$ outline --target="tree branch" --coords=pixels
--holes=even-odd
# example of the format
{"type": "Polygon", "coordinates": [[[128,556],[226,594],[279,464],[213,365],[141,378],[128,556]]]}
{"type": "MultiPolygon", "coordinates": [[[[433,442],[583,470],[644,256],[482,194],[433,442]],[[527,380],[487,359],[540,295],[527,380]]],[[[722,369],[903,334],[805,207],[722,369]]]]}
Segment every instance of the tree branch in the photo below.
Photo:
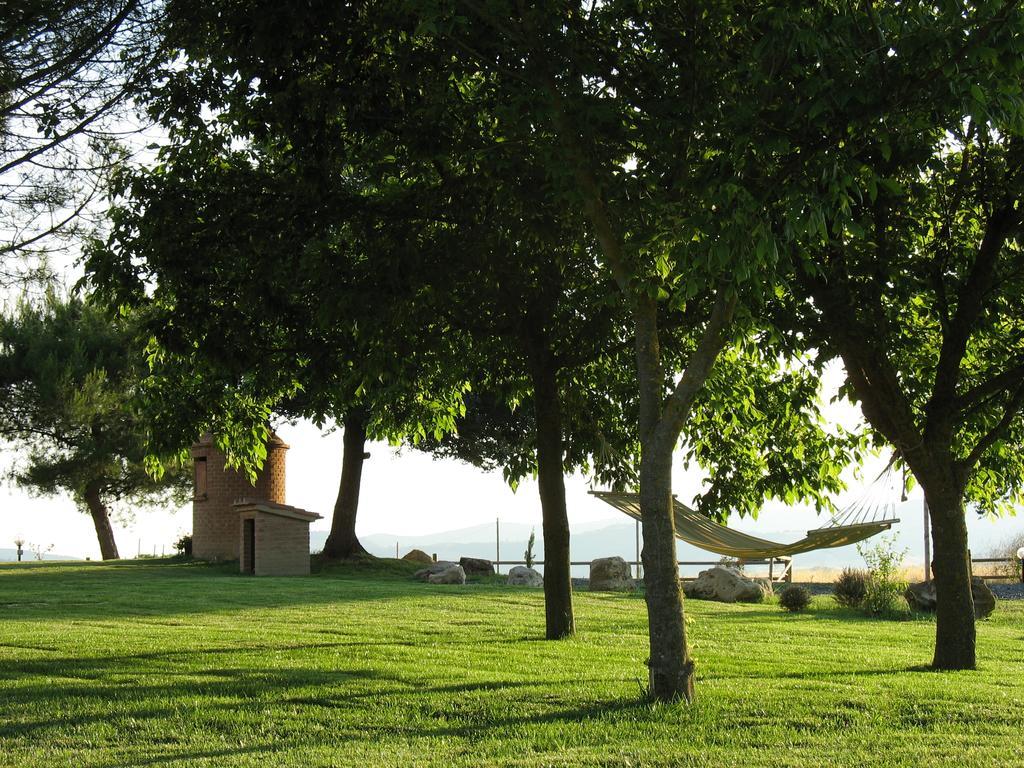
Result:
{"type": "Polygon", "coordinates": [[[1002,437],[1024,405],[1024,383],[1022,383],[1014,393],[1007,404],[1001,419],[993,428],[980,439],[966,459],[959,462],[961,469],[968,471],[973,468],[988,449],[1002,437]]]}
{"type": "Polygon", "coordinates": [[[661,438],[676,442],[693,403],[707,379],[717,358],[729,340],[729,330],[738,300],[737,295],[727,291],[723,285],[718,291],[709,319],[696,348],[689,357],[683,375],[664,403],[661,422],[657,428],[661,438]]]}
{"type": "MultiPolygon", "coordinates": [[[[1012,197],[1003,201],[989,219],[984,236],[959,298],[956,310],[948,325],[948,332],[944,334],[937,367],[933,394],[928,407],[929,412],[935,407],[941,408],[954,399],[962,361],[973,328],[984,306],[984,301],[993,283],[999,254],[1007,238],[1013,229],[1020,224],[1020,213],[1016,208],[1016,199],[1012,197]]],[[[1014,147],[1013,156],[1017,155],[1020,150],[1020,146],[1014,147]]],[[[1011,172],[1017,170],[1015,161],[1011,172]]]]}
{"type": "Polygon", "coordinates": [[[985,381],[975,386],[955,399],[955,406],[958,411],[963,411],[969,408],[977,402],[1021,382],[1024,378],[1024,361],[1013,367],[991,377],[985,381]]]}

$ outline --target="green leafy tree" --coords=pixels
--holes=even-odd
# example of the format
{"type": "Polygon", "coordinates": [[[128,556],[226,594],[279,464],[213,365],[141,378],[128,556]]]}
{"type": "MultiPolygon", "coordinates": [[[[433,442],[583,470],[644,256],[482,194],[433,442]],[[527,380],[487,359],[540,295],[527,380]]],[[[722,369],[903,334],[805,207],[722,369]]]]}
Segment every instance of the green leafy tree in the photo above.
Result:
{"type": "Polygon", "coordinates": [[[62,300],[50,294],[43,305],[21,304],[14,315],[0,317],[0,437],[26,449],[23,460],[14,468],[14,479],[22,486],[42,495],[68,493],[93,519],[103,559],[116,559],[118,555],[109,515],[119,507],[128,513],[137,504],[183,503],[191,487],[191,476],[174,463],[167,463],[158,480],[147,463],[148,428],[139,411],[140,384],[147,371],[133,323],[126,320],[112,321],[89,299],[62,300]]]}
{"type": "Polygon", "coordinates": [[[845,394],[860,405],[877,443],[891,445],[922,487],[931,513],[937,607],[934,667],[965,670],[976,666],[976,639],[965,514],[969,505],[988,515],[1010,510],[1021,501],[1024,386],[1024,326],[1021,246],[1024,179],[1023,15],[1015,3],[984,2],[971,4],[877,3],[862,11],[840,3],[819,3],[792,14],[768,8],[750,18],[750,33],[763,49],[763,58],[749,71],[749,103],[757,108],[744,122],[760,129],[761,157],[747,156],[769,188],[776,230],[794,254],[794,286],[801,303],[788,309],[796,333],[824,359],[841,359],[846,372],[845,394]]]}
{"type": "Polygon", "coordinates": [[[645,589],[650,635],[650,691],[656,699],[693,698],[693,663],[687,646],[673,530],[671,479],[672,456],[698,399],[722,352],[746,334],[752,311],[773,295],[772,278],[776,257],[766,216],[721,157],[729,141],[718,129],[722,111],[733,106],[735,61],[743,59],[750,44],[737,22],[745,9],[740,3],[688,10],[671,3],[636,4],[611,2],[588,7],[529,7],[504,2],[452,3],[437,10],[431,24],[451,52],[489,73],[509,110],[529,111],[539,129],[507,138],[533,145],[547,172],[545,193],[585,214],[602,263],[617,289],[611,295],[628,315],[634,348],[645,589]],[[669,326],[685,339],[677,349],[669,349],[669,326]]]}
{"type": "MultiPolygon", "coordinates": [[[[364,343],[353,365],[376,381],[392,361],[424,360],[415,375],[397,375],[395,383],[429,382],[420,393],[445,392],[429,374],[481,367],[501,374],[480,377],[509,401],[532,390],[538,475],[553,499],[561,488],[567,444],[563,429],[548,429],[574,410],[560,402],[580,381],[631,384],[617,408],[639,427],[615,447],[631,456],[639,445],[653,695],[663,700],[692,695],[693,666],[687,651],[676,563],[670,483],[673,452],[717,365],[769,363],[765,382],[783,387],[796,381],[771,354],[753,356],[737,340],[751,338],[754,313],[778,295],[772,277],[776,253],[762,202],[747,195],[721,157],[728,140],[716,130],[723,100],[728,103],[736,51],[748,45],[725,5],[695,20],[664,4],[638,17],[630,4],[607,3],[584,13],[573,8],[524,9],[501,3],[408,6],[384,2],[372,9],[324,4],[300,12],[273,6],[179,2],[170,5],[171,38],[188,56],[163,69],[153,108],[173,136],[160,167],[131,181],[129,203],[115,214],[115,237],[90,262],[94,279],[128,304],[144,296],[175,310],[166,322],[205,327],[200,335],[184,329],[186,355],[209,348],[230,359],[240,349],[260,350],[240,385],[289,372],[292,386],[338,392],[330,358],[318,373],[313,366],[338,346],[290,342],[289,330],[350,328],[356,317],[364,343]],[[635,355],[631,374],[587,348],[579,359],[597,369],[583,376],[570,353],[596,342],[635,355]],[[255,343],[239,345],[231,326],[250,303],[267,320],[237,324],[261,329],[255,343]],[[531,216],[530,200],[556,235],[568,231],[566,243],[553,249],[531,216]],[[612,334],[585,326],[603,308],[612,319],[612,334]],[[666,93],[681,95],[682,113],[665,112],[666,93]],[[692,23],[697,33],[679,41],[682,22],[692,23]],[[186,270],[178,266],[195,253],[205,254],[186,270]],[[480,185],[502,191],[488,198],[480,185]],[[360,315],[360,301],[376,310],[360,315]]],[[[723,386],[720,403],[730,392],[741,399],[705,415],[706,437],[690,443],[696,461],[723,452],[713,430],[761,415],[742,389],[723,386]]],[[[779,491],[784,483],[764,480],[773,466],[744,452],[732,464],[730,497],[743,495],[750,510],[756,495],[779,491]]],[[[835,482],[834,464],[802,476],[795,492],[813,496],[835,482]]],[[[760,329],[769,350],[779,341],[760,329]]],[[[793,430],[792,454],[803,449],[793,430]]],[[[813,407],[790,412],[814,417],[813,407]]]]}
{"type": "Polygon", "coordinates": [[[161,450],[180,450],[207,428],[217,435],[230,456],[249,469],[260,463],[270,414],[308,417],[322,425],[332,420],[345,426],[342,482],[325,554],[336,558],[365,553],[354,534],[365,439],[421,436],[448,426],[459,409],[463,383],[432,358],[454,350],[429,303],[414,303],[407,298],[416,288],[398,269],[410,233],[390,211],[397,203],[328,164],[301,165],[293,154],[276,151],[273,140],[247,137],[259,151],[226,149],[231,139],[212,130],[185,137],[164,151],[160,165],[125,178],[133,203],[114,212],[111,247],[93,247],[88,267],[111,305],[145,308],[153,365],[149,391],[161,450]],[[397,224],[385,229],[379,224],[389,216],[397,224]],[[330,173],[343,174],[336,185],[330,173]]]}

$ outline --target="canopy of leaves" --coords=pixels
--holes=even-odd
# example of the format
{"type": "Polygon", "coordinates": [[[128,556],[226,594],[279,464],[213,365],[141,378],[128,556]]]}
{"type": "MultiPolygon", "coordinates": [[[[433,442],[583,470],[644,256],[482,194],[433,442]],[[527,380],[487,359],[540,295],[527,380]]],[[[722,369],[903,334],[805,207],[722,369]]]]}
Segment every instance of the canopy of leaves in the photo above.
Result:
{"type": "MultiPolygon", "coordinates": [[[[626,483],[637,455],[635,383],[630,372],[633,339],[617,289],[580,217],[577,183],[550,114],[547,72],[572,96],[572,114],[607,182],[603,192],[627,242],[635,290],[658,299],[663,328],[664,392],[694,346],[712,288],[722,280],[751,287],[754,307],[774,255],[765,250],[766,218],[721,154],[725,138],[693,121],[714,125],[716,104],[690,96],[686,113],[667,114],[662,91],[683,93],[689,65],[700,63],[707,80],[726,88],[722,40],[742,37],[734,18],[724,11],[701,27],[707,33],[677,51],[665,25],[693,22],[659,5],[640,15],[612,2],[588,14],[532,11],[506,40],[498,2],[480,10],[381,3],[372,8],[320,2],[299,10],[270,3],[195,3],[170,3],[168,38],[178,49],[154,80],[147,103],[173,139],[155,168],[124,177],[112,238],[89,257],[92,276],[115,304],[149,307],[157,387],[187,401],[163,410],[194,425],[218,410],[245,413],[240,435],[255,431],[273,404],[316,417],[335,415],[354,399],[369,398],[381,435],[439,436],[460,412],[458,395],[469,380],[492,400],[486,411],[506,428],[511,418],[527,429],[516,443],[467,454],[501,461],[511,482],[532,471],[529,372],[542,352],[558,370],[568,437],[565,467],[594,468],[607,482],[626,483]],[[658,65],[674,52],[687,57],[661,72],[658,65]],[[572,71],[587,67],[579,94],[572,71]]],[[[751,398],[738,397],[723,411],[736,383],[725,376],[702,417],[693,420],[692,456],[702,462],[726,461],[730,495],[779,493],[789,477],[804,494],[818,475],[823,490],[834,481],[834,469],[776,472],[782,459],[838,462],[837,445],[822,437],[802,456],[795,448],[741,472],[736,457],[751,456],[751,432],[737,427],[736,412],[760,419],[777,407],[790,409],[764,422],[782,431],[790,419],[810,419],[784,434],[796,441],[816,418],[809,385],[794,387],[796,405],[777,394],[745,409],[751,398]],[[748,441],[733,453],[721,442],[725,435],[748,441]]],[[[788,380],[768,351],[730,369],[740,375],[761,361],[768,369],[752,387],[783,388],[788,380]]]]}
{"type": "Polygon", "coordinates": [[[113,321],[89,299],[62,299],[51,293],[42,305],[22,304],[13,315],[0,318],[0,439],[24,448],[21,462],[13,468],[16,482],[42,494],[71,493],[81,505],[86,486],[92,484],[106,501],[123,502],[122,512],[130,512],[130,504],[182,502],[191,488],[191,475],[172,462],[165,464],[159,479],[147,471],[148,433],[139,411],[140,384],[147,371],[136,329],[130,321],[113,321]]]}
{"type": "Polygon", "coordinates": [[[761,56],[749,66],[750,103],[759,106],[748,122],[759,127],[759,156],[748,155],[770,181],[777,231],[794,247],[799,303],[797,325],[824,359],[842,355],[851,378],[844,393],[862,401],[879,439],[909,455],[924,442],[949,456],[969,501],[985,512],[1004,511],[1020,501],[1024,490],[1024,421],[1019,414],[1024,403],[1024,263],[1021,247],[1024,182],[1024,15],[1015,3],[892,3],[873,3],[868,13],[841,3],[814,3],[796,14],[768,8],[750,18],[750,34],[758,37],[761,56]]]}

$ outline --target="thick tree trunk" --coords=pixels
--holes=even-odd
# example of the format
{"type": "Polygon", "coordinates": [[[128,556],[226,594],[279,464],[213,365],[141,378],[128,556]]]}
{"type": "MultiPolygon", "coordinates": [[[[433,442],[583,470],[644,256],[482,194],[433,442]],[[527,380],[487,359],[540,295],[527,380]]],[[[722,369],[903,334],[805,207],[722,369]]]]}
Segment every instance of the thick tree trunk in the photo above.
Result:
{"type": "Polygon", "coordinates": [[[341,480],[333,513],[331,529],[323,550],[324,556],[334,559],[344,559],[368,554],[357,538],[355,528],[358,506],[365,447],[367,415],[358,408],[346,415],[343,424],[343,450],[341,480]]]}
{"type": "Polygon", "coordinates": [[[538,352],[534,357],[532,369],[537,437],[537,457],[539,489],[542,511],[544,543],[544,579],[546,630],[546,639],[559,639],[575,633],[573,608],[570,557],[570,534],[567,514],[564,479],[562,419],[560,396],[554,367],[547,352],[538,352]]]}
{"type": "Polygon", "coordinates": [[[933,664],[936,669],[953,670],[974,669],[976,665],[976,632],[966,523],[962,495],[954,489],[935,488],[933,483],[924,486],[931,517],[934,554],[934,576],[937,603],[936,614],[936,641],[933,664]]]}
{"type": "Polygon", "coordinates": [[[645,596],[649,625],[649,683],[651,696],[657,700],[668,701],[683,699],[691,702],[694,696],[693,665],[688,652],[677,559],[672,506],[671,473],[672,445],[660,446],[649,443],[643,446],[640,476],[640,499],[642,514],[643,545],[642,558],[644,569],[645,596]]]}
{"type": "Polygon", "coordinates": [[[681,590],[679,581],[672,509],[672,456],[677,435],[662,436],[659,427],[663,427],[663,396],[664,380],[656,322],[656,308],[653,302],[639,304],[635,311],[637,364],[639,391],[639,426],[641,443],[640,500],[644,546],[641,557],[644,567],[645,598],[649,624],[649,694],[658,701],[694,700],[693,664],[688,652],[681,590]]]}
{"type": "Polygon", "coordinates": [[[100,484],[94,481],[89,483],[85,489],[84,498],[89,511],[92,517],[97,535],[102,559],[105,560],[120,559],[113,533],[108,511],[102,501],[100,493],[100,484]]]}

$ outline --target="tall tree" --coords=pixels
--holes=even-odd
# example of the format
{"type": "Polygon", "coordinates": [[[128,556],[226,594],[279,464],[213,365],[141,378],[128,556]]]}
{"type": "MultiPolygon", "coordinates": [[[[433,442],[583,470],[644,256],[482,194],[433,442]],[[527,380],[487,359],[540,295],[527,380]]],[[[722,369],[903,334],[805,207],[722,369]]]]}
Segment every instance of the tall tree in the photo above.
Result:
{"type": "Polygon", "coordinates": [[[891,444],[923,489],[931,513],[937,607],[934,667],[965,670],[976,666],[976,640],[965,513],[969,504],[988,514],[1008,510],[1021,501],[1024,476],[1020,447],[1024,434],[1024,315],[1021,311],[1024,112],[1024,16],[1015,3],[934,4],[874,2],[865,12],[841,3],[821,3],[792,14],[768,9],[751,17],[751,34],[767,54],[750,72],[748,124],[760,127],[763,155],[749,159],[769,185],[780,236],[791,243],[799,305],[790,308],[797,333],[824,358],[841,358],[847,374],[845,393],[859,403],[877,441],[891,444]]]}
{"type": "Polygon", "coordinates": [[[147,371],[134,323],[110,319],[92,301],[78,299],[62,300],[51,293],[43,305],[22,304],[14,315],[0,317],[0,437],[27,449],[23,463],[15,467],[13,476],[19,484],[43,495],[70,493],[80,507],[92,517],[103,559],[119,558],[110,518],[118,504],[126,514],[138,504],[183,503],[191,487],[191,476],[172,461],[156,479],[147,463],[147,430],[139,409],[140,384],[147,371]]]}
{"type": "Polygon", "coordinates": [[[455,349],[432,306],[405,299],[415,288],[398,268],[409,232],[390,211],[391,201],[360,188],[346,176],[335,186],[323,179],[336,168],[303,166],[265,141],[256,152],[226,150],[201,131],[194,141],[168,147],[158,168],[138,171],[131,179],[131,205],[115,211],[110,248],[96,243],[87,265],[111,305],[145,308],[154,364],[151,399],[160,424],[158,450],[180,449],[206,428],[221,436],[230,455],[248,467],[261,458],[264,423],[272,413],[310,418],[320,425],[332,420],[345,426],[342,480],[325,554],[345,558],[364,552],[354,532],[365,440],[445,429],[457,413],[463,384],[431,358],[455,349]]]}
{"type": "Polygon", "coordinates": [[[733,96],[730,67],[746,42],[735,24],[740,4],[724,3],[700,10],[667,3],[652,3],[639,12],[633,3],[607,3],[590,7],[525,7],[512,3],[454,3],[444,4],[431,23],[456,56],[468,59],[491,75],[509,108],[530,111],[539,129],[513,137],[532,145],[544,160],[549,195],[585,213],[604,265],[616,285],[620,302],[630,318],[635,353],[646,598],[650,635],[650,691],[655,698],[665,700],[693,697],[693,665],[687,645],[676,559],[671,486],[672,457],[692,409],[723,350],[744,334],[747,310],[772,294],[771,275],[775,254],[763,213],[745,196],[734,168],[721,162],[723,135],[717,130],[721,111],[733,96]],[[665,314],[676,313],[688,333],[687,354],[670,363],[665,353],[665,314]]]}
{"type": "MultiPolygon", "coordinates": [[[[575,632],[571,582],[570,533],[564,481],[564,472],[596,465],[602,475],[620,479],[630,467],[627,458],[633,445],[628,430],[599,390],[613,376],[608,371],[622,355],[622,328],[611,306],[603,300],[608,289],[577,222],[557,218],[545,203],[530,199],[530,157],[507,157],[497,163],[512,171],[503,179],[495,178],[477,164],[458,181],[452,199],[477,201],[448,211],[432,267],[422,273],[448,298],[441,311],[466,340],[466,352],[454,361],[473,385],[489,395],[503,394],[487,414],[509,423],[502,411],[517,405],[530,411],[527,430],[512,437],[512,444],[493,442],[507,480],[516,484],[527,472],[537,475],[544,537],[544,580],[547,639],[563,638],[575,632]],[[482,179],[485,183],[468,195],[464,194],[482,179]],[[453,264],[452,253],[465,255],[453,264]],[[613,443],[619,451],[603,450],[613,443]]],[[[445,173],[446,187],[453,174],[445,173]]],[[[508,152],[523,155],[513,147],[508,152]]]]}

